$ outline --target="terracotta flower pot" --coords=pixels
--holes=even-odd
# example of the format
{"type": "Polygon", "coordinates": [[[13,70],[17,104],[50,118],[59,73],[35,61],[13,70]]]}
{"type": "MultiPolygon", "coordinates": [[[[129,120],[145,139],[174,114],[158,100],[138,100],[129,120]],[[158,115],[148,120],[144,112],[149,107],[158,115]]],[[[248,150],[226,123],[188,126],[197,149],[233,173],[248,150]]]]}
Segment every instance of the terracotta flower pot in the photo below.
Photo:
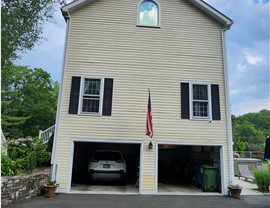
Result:
{"type": "Polygon", "coordinates": [[[56,195],[55,191],[58,186],[56,185],[51,185],[45,184],[44,187],[44,196],[48,197],[52,197],[56,196],[56,195]]]}
{"type": "Polygon", "coordinates": [[[238,188],[230,188],[229,186],[228,190],[229,189],[230,196],[233,198],[240,199],[240,197],[242,189],[238,188]]]}

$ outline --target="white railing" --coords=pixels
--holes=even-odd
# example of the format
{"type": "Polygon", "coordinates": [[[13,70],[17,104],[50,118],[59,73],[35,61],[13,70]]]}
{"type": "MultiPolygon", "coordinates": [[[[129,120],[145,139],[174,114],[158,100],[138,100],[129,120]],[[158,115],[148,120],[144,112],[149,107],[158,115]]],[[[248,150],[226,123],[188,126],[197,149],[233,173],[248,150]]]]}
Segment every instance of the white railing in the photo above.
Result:
{"type": "Polygon", "coordinates": [[[50,138],[53,134],[55,130],[55,125],[52,126],[47,129],[43,131],[44,130],[39,130],[39,138],[42,140],[43,144],[47,144],[50,138]]]}

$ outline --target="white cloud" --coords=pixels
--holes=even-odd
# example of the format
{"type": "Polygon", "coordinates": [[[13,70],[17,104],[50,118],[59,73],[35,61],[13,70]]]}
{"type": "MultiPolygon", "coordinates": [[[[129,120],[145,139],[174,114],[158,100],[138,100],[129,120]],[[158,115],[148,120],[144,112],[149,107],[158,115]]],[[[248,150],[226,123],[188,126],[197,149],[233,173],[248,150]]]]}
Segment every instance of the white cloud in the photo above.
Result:
{"type": "Polygon", "coordinates": [[[240,63],[236,65],[237,71],[241,73],[244,72],[245,72],[245,71],[247,67],[248,66],[241,63],[240,63]]]}
{"type": "Polygon", "coordinates": [[[218,0],[220,1],[214,0],[205,0],[205,2],[206,2],[212,6],[216,7],[218,3],[218,9],[224,11],[231,8],[231,7],[234,2],[227,0],[218,0]]]}
{"type": "Polygon", "coordinates": [[[148,25],[155,26],[157,25],[157,17],[158,13],[157,8],[158,7],[154,6],[149,10],[150,9],[146,9],[142,11],[140,11],[140,24],[144,25],[148,25]]]}
{"type": "Polygon", "coordinates": [[[261,64],[259,63],[264,63],[264,58],[261,56],[256,55],[252,55],[247,52],[246,51],[245,56],[247,63],[251,64],[252,65],[261,64]]]}
{"type": "Polygon", "coordinates": [[[231,108],[232,114],[237,115],[241,115],[252,112],[258,112],[263,109],[266,109],[270,110],[270,103],[269,98],[265,98],[261,99],[254,99],[241,102],[237,103],[231,105],[231,108]]]}
{"type": "Polygon", "coordinates": [[[231,89],[230,92],[230,96],[236,96],[240,94],[241,94],[241,88],[237,88],[235,89],[231,89]]]}
{"type": "Polygon", "coordinates": [[[256,92],[258,90],[258,86],[255,84],[251,84],[249,85],[245,85],[243,88],[242,86],[238,87],[235,88],[230,91],[230,95],[233,96],[242,95],[246,94],[245,95],[256,92]]]}

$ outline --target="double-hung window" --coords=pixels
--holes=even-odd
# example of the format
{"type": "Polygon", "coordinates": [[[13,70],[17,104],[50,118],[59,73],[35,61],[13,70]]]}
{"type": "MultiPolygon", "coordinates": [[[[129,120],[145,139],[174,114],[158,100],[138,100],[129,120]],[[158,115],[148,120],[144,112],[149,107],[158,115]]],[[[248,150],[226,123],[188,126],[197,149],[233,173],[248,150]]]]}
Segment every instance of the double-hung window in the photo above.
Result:
{"type": "Polygon", "coordinates": [[[220,108],[219,89],[219,84],[212,84],[204,82],[181,82],[181,119],[204,120],[221,120],[220,108]]]}
{"type": "Polygon", "coordinates": [[[69,109],[68,114],[94,115],[111,116],[112,112],[113,85],[113,78],[108,78],[87,76],[73,76],[71,80],[71,85],[69,105],[69,109]]]}
{"type": "Polygon", "coordinates": [[[104,78],[85,77],[81,80],[82,82],[81,96],[80,103],[80,113],[85,114],[101,114],[102,110],[102,106],[103,92],[104,78]]]}
{"type": "Polygon", "coordinates": [[[209,84],[194,83],[190,83],[190,108],[191,109],[190,114],[190,118],[196,119],[211,119],[211,94],[211,88],[209,84]]]}

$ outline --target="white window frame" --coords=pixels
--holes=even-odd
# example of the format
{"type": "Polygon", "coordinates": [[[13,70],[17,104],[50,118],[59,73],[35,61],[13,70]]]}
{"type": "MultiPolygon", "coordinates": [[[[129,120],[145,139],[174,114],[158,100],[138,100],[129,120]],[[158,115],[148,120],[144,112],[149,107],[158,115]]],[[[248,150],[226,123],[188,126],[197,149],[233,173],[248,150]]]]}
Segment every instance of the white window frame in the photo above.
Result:
{"type": "Polygon", "coordinates": [[[197,120],[212,120],[212,108],[211,91],[211,84],[207,82],[189,82],[189,99],[190,107],[189,105],[190,111],[190,119],[197,120]],[[207,86],[208,102],[207,115],[208,115],[207,117],[199,116],[194,116],[193,113],[193,85],[203,85],[207,86]]]}
{"type": "Polygon", "coordinates": [[[103,103],[104,85],[104,77],[90,76],[81,76],[80,90],[79,103],[78,108],[79,115],[97,115],[101,116],[102,114],[103,107],[103,103]],[[84,89],[85,79],[99,79],[101,80],[100,87],[100,94],[99,111],[97,112],[84,112],[82,111],[83,99],[83,93],[84,89]]]}
{"type": "Polygon", "coordinates": [[[137,20],[136,25],[138,26],[145,27],[149,27],[160,28],[161,26],[161,8],[159,3],[155,0],[142,0],[138,3],[137,10],[137,18],[136,22],[137,20]],[[157,5],[158,13],[158,15],[157,13],[158,17],[157,21],[158,21],[156,26],[146,25],[144,25],[140,24],[140,7],[143,2],[145,2],[146,1],[151,1],[157,5]]]}

